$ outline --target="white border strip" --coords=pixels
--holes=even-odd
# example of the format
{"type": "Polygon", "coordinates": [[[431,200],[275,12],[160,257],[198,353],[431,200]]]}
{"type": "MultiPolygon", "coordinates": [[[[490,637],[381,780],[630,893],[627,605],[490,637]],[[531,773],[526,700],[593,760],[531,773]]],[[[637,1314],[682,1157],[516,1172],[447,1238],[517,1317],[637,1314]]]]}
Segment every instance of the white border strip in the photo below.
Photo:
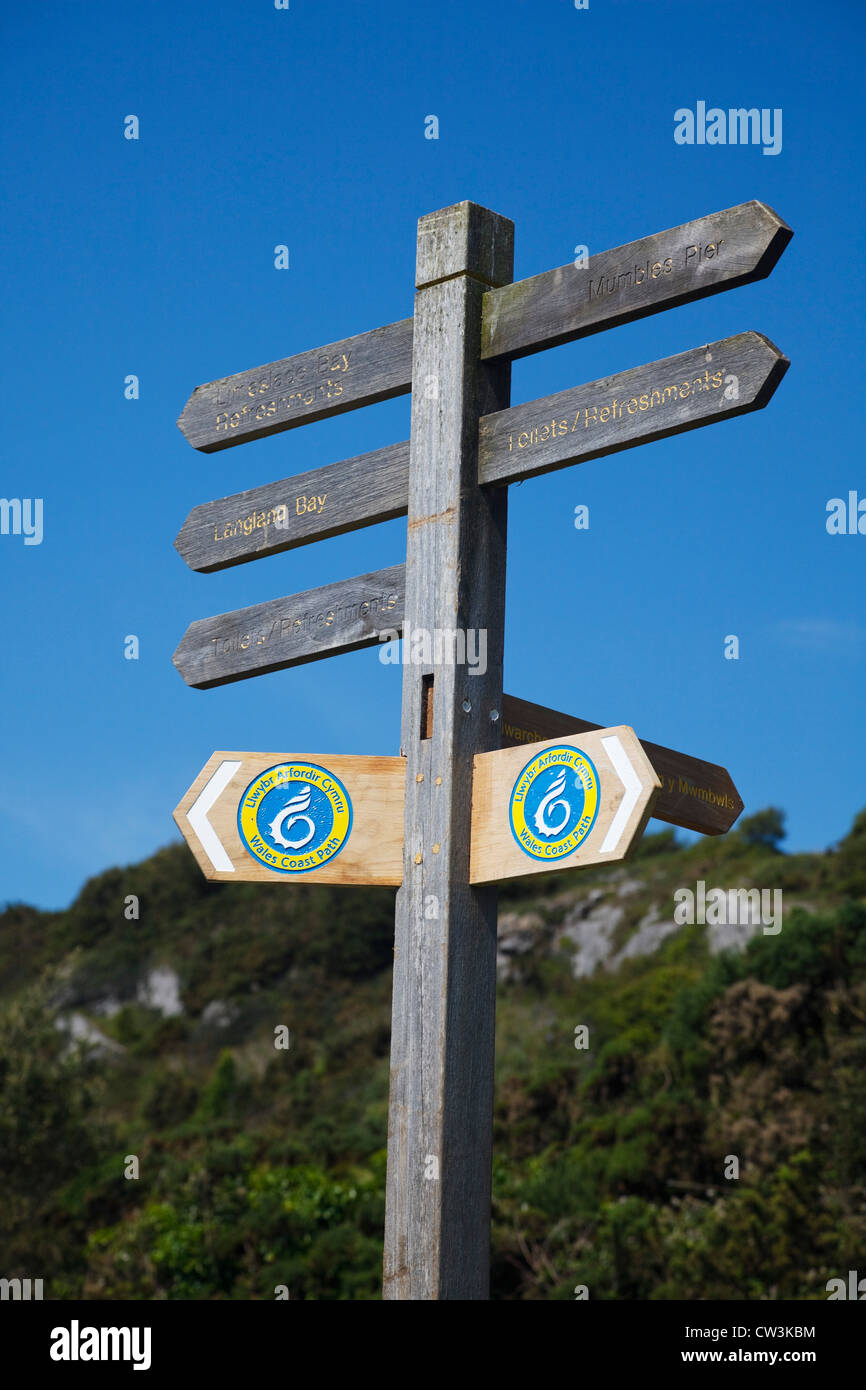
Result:
{"type": "Polygon", "coordinates": [[[602,745],[625,788],[625,794],[614,816],[598,853],[610,853],[616,849],[621,839],[632,811],[641,793],[641,782],[617,735],[610,735],[601,739],[602,745]]]}
{"type": "Polygon", "coordinates": [[[217,768],[198,796],[188,812],[187,817],[214,869],[221,872],[235,872],[234,866],[224,846],[207,818],[209,812],[235,774],[242,766],[241,761],[224,760],[217,768]]]}

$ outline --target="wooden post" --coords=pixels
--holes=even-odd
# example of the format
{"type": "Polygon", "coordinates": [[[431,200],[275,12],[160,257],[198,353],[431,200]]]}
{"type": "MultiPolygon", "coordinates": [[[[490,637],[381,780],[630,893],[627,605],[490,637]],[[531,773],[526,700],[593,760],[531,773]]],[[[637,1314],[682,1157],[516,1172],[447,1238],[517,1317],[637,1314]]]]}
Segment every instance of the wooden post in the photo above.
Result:
{"type": "Polygon", "coordinates": [[[497,902],[495,888],[468,886],[473,755],[500,747],[507,489],[478,487],[478,420],[509,405],[510,367],[480,362],[482,296],[487,288],[512,282],[513,223],[477,205],[465,202],[421,218],[418,230],[413,355],[401,749],[407,759],[403,883],[397,895],[383,1297],[387,1299],[484,1299],[488,1298],[497,902]],[[474,663],[448,661],[456,631],[456,657],[466,654],[474,663]]]}

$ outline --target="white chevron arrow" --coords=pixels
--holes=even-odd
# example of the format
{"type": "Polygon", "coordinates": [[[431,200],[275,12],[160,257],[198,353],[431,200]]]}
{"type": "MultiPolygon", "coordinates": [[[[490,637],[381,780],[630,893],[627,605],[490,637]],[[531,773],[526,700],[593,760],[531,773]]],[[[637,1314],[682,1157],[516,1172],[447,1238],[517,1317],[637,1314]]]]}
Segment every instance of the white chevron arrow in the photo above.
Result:
{"type": "Polygon", "coordinates": [[[241,761],[224,760],[218,766],[188,811],[187,818],[215,870],[223,872],[234,872],[234,866],[226,850],[208,819],[209,812],[237,771],[242,765],[241,761]]]}
{"type": "Polygon", "coordinates": [[[624,832],[631,813],[640,795],[642,788],[641,780],[626,753],[618,736],[610,735],[601,739],[602,744],[614,769],[625,787],[625,793],[608,829],[599,851],[602,855],[616,850],[624,832]]]}

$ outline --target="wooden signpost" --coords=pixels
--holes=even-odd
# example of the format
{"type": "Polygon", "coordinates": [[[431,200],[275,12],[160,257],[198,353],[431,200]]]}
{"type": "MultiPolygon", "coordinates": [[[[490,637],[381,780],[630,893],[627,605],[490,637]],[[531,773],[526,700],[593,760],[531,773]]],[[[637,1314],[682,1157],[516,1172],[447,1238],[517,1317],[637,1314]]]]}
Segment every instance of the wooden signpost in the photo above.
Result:
{"type": "Polygon", "coordinates": [[[406,563],[191,624],[173,658],[186,683],[204,689],[367,646],[397,632],[486,636],[487,666],[472,673],[436,640],[404,666],[400,757],[215,752],[174,812],[206,877],[223,881],[312,881],[397,885],[383,1296],[387,1299],[483,1299],[488,1296],[497,884],[506,878],[617,861],[634,846],[650,815],[709,834],[725,833],[743,804],[725,768],[638,739],[628,726],[603,727],[502,694],[507,484],[755,410],[767,405],[789,363],[764,336],[750,331],[524,405],[510,406],[510,360],[767,276],[792,233],[764,203],[750,202],[513,284],[513,225],[471,202],[431,214],[419,220],[414,317],[197,388],[177,423],[193,446],[207,453],[407,392],[413,382],[411,440],[199,506],[188,516],[175,545],[191,568],[208,573],[406,513],[406,563]]]}

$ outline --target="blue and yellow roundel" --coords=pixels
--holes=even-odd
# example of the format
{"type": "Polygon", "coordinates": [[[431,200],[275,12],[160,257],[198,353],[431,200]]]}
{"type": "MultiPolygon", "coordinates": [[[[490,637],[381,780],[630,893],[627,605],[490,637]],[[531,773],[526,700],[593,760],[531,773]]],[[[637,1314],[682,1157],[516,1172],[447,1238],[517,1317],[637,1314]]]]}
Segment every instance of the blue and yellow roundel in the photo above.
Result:
{"type": "Polygon", "coordinates": [[[351,832],[353,815],[351,801],[343,782],[326,769],[308,762],[288,762],[269,768],[249,784],[239,803],[237,821],[241,842],[253,857],[272,870],[288,874],[306,873],[333,859],[345,845],[351,832]]]}
{"type": "Polygon", "coordinates": [[[530,857],[548,862],[566,857],[574,851],[589,834],[595,821],[599,803],[599,779],[594,765],[587,755],[571,745],[547,747],[526,765],[514,785],[509,804],[509,823],[518,845],[530,857]]]}

